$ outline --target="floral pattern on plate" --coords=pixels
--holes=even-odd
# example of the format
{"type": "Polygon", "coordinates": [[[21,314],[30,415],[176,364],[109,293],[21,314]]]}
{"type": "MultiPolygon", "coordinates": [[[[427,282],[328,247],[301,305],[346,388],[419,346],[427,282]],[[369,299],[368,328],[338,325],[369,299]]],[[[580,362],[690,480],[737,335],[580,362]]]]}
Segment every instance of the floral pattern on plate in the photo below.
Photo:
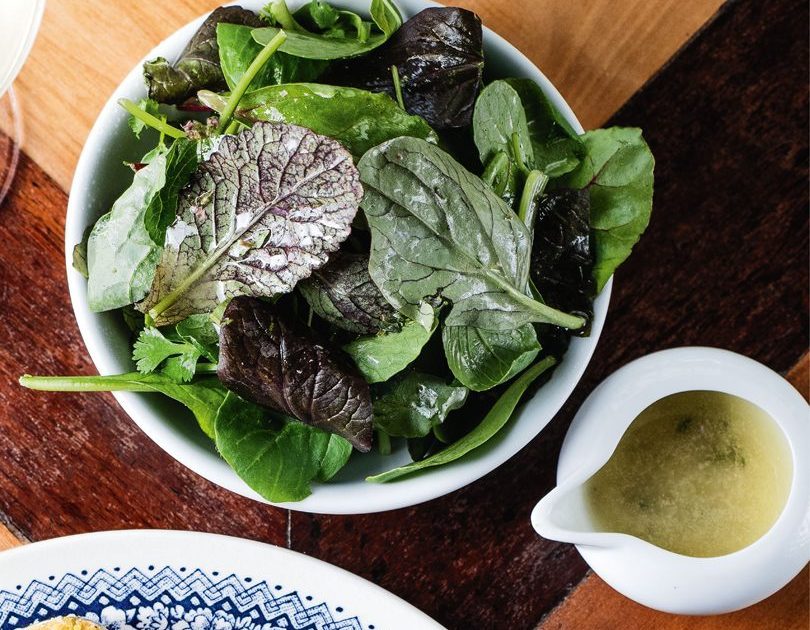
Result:
{"type": "Polygon", "coordinates": [[[217,572],[206,573],[200,569],[164,566],[161,570],[150,564],[147,570],[118,567],[48,577],[45,581],[35,580],[27,585],[18,585],[15,592],[0,590],[0,629],[23,628],[38,621],[64,615],[82,616],[113,630],[375,630],[373,625],[363,627],[357,617],[343,618],[343,607],[313,601],[313,597],[293,591],[286,592],[282,585],[238,577],[233,574],[222,576],[217,572]]]}

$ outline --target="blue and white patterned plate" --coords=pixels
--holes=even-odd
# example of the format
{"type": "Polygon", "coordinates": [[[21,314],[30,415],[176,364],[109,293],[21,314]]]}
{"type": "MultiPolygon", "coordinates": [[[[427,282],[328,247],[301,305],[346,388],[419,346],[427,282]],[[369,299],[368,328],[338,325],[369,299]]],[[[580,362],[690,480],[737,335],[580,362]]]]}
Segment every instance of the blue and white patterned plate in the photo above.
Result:
{"type": "Polygon", "coordinates": [[[335,630],[431,629],[442,628],[412,606],[384,590],[348,572],[305,555],[258,542],[211,534],[154,530],[134,530],[78,535],[36,543],[0,553],[0,630],[25,627],[36,622],[62,615],[80,615],[112,630],[335,630]]]}

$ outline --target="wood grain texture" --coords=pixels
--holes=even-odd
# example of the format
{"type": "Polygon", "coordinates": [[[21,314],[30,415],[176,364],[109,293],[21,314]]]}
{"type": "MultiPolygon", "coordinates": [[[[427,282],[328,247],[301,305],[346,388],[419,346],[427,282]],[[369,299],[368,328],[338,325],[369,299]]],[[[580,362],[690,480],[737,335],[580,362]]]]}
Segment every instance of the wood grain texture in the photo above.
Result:
{"type": "Polygon", "coordinates": [[[4,525],[0,524],[0,552],[25,544],[19,539],[7,528],[4,525]]]}
{"type": "Polygon", "coordinates": [[[213,486],[172,459],[148,439],[128,418],[110,395],[42,395],[20,388],[16,381],[22,373],[58,374],[95,373],[82,341],[72,313],[64,274],[63,233],[66,198],[58,186],[26,157],[23,161],[7,198],[0,207],[0,242],[8,244],[0,249],[0,417],[0,512],[31,541],[72,533],[123,528],[176,528],[241,535],[286,545],[287,514],[282,510],[272,510],[213,486]]]}
{"type": "Polygon", "coordinates": [[[539,626],[537,630],[614,630],[619,619],[623,627],[631,627],[635,630],[746,630],[806,630],[810,625],[810,573],[806,567],[787,586],[766,600],[746,609],[729,614],[716,616],[685,617],[663,613],[646,608],[620,595],[594,574],[589,574],[577,588],[575,592],[539,626]]]}
{"type": "Polygon", "coordinates": [[[568,403],[542,434],[513,459],[468,488],[420,507],[379,515],[348,517],[293,516],[293,547],[335,563],[374,580],[427,611],[451,628],[482,627],[526,628],[535,625],[585,573],[584,564],[572,546],[539,539],[529,526],[530,509],[553,486],[557,454],[568,423],[587,394],[607,375],[630,360],[655,350],[682,345],[718,346],[746,354],[781,372],[790,368],[808,347],[807,89],[807,8],[788,0],[776,0],[768,5],[752,1],[732,3],[700,36],[616,115],[611,123],[641,125],[657,159],[655,211],[650,227],[628,263],[618,271],[605,330],[589,369],[568,403]]]}
{"type": "MultiPolygon", "coordinates": [[[[136,2],[101,0],[54,0],[47,4],[41,30],[31,55],[15,86],[26,114],[24,150],[67,191],[82,146],[92,124],[109,95],[130,70],[155,45],[191,19],[222,4],[224,0],[143,0],[136,2]]],[[[590,0],[584,3],[567,0],[458,0],[450,3],[476,10],[490,28],[506,36],[546,73],[568,99],[586,127],[598,126],[649,78],[715,11],[723,0],[590,0]]]]}
{"type": "Polygon", "coordinates": [[[676,345],[705,344],[740,351],[779,370],[788,370],[807,347],[807,181],[806,7],[784,0],[763,3],[735,2],[613,120],[619,124],[642,124],[658,160],[655,217],[631,261],[619,271],[603,339],[581,384],[550,426],[516,457],[473,485],[427,504],[383,514],[343,518],[294,514],[288,531],[287,513],[238,498],[195,476],[159,450],[131,423],[109,395],[73,395],[24,392],[15,382],[20,373],[92,372],[68,304],[61,240],[66,199],[56,183],[27,158],[10,196],[0,208],[0,239],[15,246],[0,248],[0,489],[0,511],[29,539],[36,540],[85,531],[126,527],[168,527],[220,532],[282,544],[340,565],[392,590],[451,628],[530,628],[555,607],[583,577],[587,569],[572,546],[539,539],[528,524],[531,507],[553,487],[559,445],[574,411],[598,382],[625,362],[651,351],[676,345]]]}
{"type": "MultiPolygon", "coordinates": [[[[594,630],[609,630],[614,628],[618,619],[638,630],[677,630],[685,626],[684,617],[659,612],[642,606],[624,597],[610,587],[594,573],[590,572],[587,576],[560,606],[545,618],[536,630],[578,630],[585,627],[594,630]]],[[[690,617],[688,623],[690,630],[757,630],[763,628],[778,628],[782,630],[804,630],[810,626],[810,573],[806,567],[788,585],[767,599],[749,608],[729,614],[717,616],[690,617]]],[[[806,399],[810,399],[810,355],[806,352],[785,377],[806,399]]]]}

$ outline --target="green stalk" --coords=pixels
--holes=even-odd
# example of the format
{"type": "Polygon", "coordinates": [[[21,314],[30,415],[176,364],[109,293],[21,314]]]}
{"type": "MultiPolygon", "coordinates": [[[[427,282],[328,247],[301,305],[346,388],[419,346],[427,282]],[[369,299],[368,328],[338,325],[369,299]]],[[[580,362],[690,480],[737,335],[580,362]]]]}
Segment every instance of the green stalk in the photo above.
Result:
{"type": "Polygon", "coordinates": [[[297,22],[284,1],[272,0],[260,13],[267,15],[280,25],[282,29],[292,32],[306,32],[306,30],[297,22]]]}
{"type": "Polygon", "coordinates": [[[227,135],[231,135],[236,134],[239,130],[240,124],[237,120],[233,120],[228,126],[224,133],[227,135]]]}
{"type": "Polygon", "coordinates": [[[378,449],[381,455],[391,455],[391,443],[390,438],[387,433],[381,431],[377,431],[377,438],[378,449]]]}
{"type": "Polygon", "coordinates": [[[536,216],[537,208],[536,200],[542,195],[550,179],[541,170],[533,170],[528,174],[519,203],[518,216],[530,232],[533,233],[536,216]]]}
{"type": "Polygon", "coordinates": [[[405,110],[402,92],[400,78],[396,64],[391,66],[392,79],[396,97],[397,102],[401,109],[405,110]]]}
{"type": "Polygon", "coordinates": [[[130,114],[148,126],[170,137],[177,139],[185,137],[185,133],[181,130],[154,116],[143,110],[135,103],[128,99],[119,99],[118,104],[130,114]]]}
{"type": "Polygon", "coordinates": [[[518,167],[523,173],[528,175],[529,171],[528,165],[528,157],[525,153],[521,144],[519,135],[515,131],[511,136],[511,146],[513,155],[518,167]]]}
{"type": "Polygon", "coordinates": [[[481,177],[484,182],[490,187],[494,187],[494,183],[499,174],[504,168],[508,168],[509,159],[506,153],[502,151],[500,151],[489,161],[481,177]]]}
{"type": "Polygon", "coordinates": [[[284,42],[288,36],[282,29],[270,40],[255,58],[237,84],[231,94],[224,109],[221,113],[219,123],[219,129],[223,130],[227,129],[233,115],[239,102],[257,74],[269,59],[284,42]]]}
{"type": "Polygon", "coordinates": [[[41,391],[83,392],[123,391],[144,392],[155,392],[154,388],[147,384],[133,380],[141,376],[137,374],[129,375],[124,374],[112,376],[60,376],[50,377],[25,375],[19,378],[20,385],[29,389],[41,391]]]}
{"type": "Polygon", "coordinates": [[[198,375],[217,374],[218,364],[216,363],[198,363],[195,370],[195,374],[198,375]]]}
{"type": "Polygon", "coordinates": [[[574,315],[566,313],[535,300],[514,288],[511,284],[496,274],[489,274],[489,277],[505,291],[509,294],[528,311],[534,315],[531,321],[556,325],[568,329],[575,330],[583,327],[586,323],[584,318],[574,315]]]}

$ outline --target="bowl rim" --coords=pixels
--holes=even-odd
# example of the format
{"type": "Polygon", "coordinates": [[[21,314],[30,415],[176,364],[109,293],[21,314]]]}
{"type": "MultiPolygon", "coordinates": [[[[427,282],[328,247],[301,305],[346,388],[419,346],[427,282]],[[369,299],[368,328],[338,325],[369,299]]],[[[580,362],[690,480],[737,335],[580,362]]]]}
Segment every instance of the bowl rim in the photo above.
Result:
{"type": "MultiPolygon", "coordinates": [[[[407,507],[440,497],[472,483],[498,467],[523,449],[550,422],[574,390],[589,363],[603,328],[612,289],[612,277],[596,299],[590,337],[573,339],[564,359],[556,369],[552,377],[534,398],[518,407],[506,427],[490,442],[450,464],[385,484],[339,482],[340,476],[326,484],[314,483],[310,497],[295,503],[271,503],[252,490],[220,459],[212,445],[193,444],[146,403],[144,393],[112,392],[118,403],[143,432],[170,456],[205,479],[237,494],[268,504],[303,512],[331,514],[352,514],[371,513],[407,507]]],[[[134,66],[105,103],[86,140],[76,167],[69,194],[65,230],[65,255],[70,298],[80,333],[92,360],[100,374],[116,373],[119,360],[104,340],[112,330],[102,321],[105,313],[91,313],[87,307],[86,280],[72,266],[73,246],[80,241],[85,227],[96,218],[87,216],[96,165],[101,163],[111,130],[126,124],[126,114],[116,105],[119,98],[143,97],[142,62],[160,55],[170,57],[179,52],[210,11],[183,26],[157,45],[134,66]]],[[[556,88],[534,64],[506,40],[484,26],[484,47],[486,56],[497,55],[517,71],[511,76],[524,76],[533,79],[578,133],[584,132],[581,124],[556,88]]],[[[428,0],[396,0],[405,18],[426,8],[443,6],[428,0]]],[[[337,4],[358,11],[367,11],[367,0],[339,0],[337,4]]],[[[263,0],[242,0],[241,5],[256,11],[264,4],[263,0]]],[[[391,457],[389,467],[400,465],[391,457]]]]}

